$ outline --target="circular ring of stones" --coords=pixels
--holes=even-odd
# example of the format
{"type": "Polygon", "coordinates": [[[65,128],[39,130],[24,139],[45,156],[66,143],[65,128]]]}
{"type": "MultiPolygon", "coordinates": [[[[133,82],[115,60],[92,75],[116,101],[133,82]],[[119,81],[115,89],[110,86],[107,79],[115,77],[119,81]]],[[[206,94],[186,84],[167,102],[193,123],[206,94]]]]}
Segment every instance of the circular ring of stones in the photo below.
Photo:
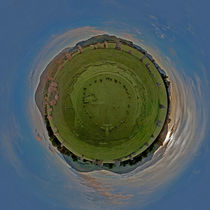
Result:
{"type": "Polygon", "coordinates": [[[94,140],[95,145],[97,140],[99,145],[103,145],[103,142],[108,139],[117,144],[119,140],[128,139],[136,135],[138,129],[136,126],[136,121],[140,113],[144,112],[145,107],[142,98],[144,98],[144,91],[146,91],[139,78],[131,70],[124,66],[117,63],[100,63],[93,65],[86,66],[84,71],[76,76],[73,83],[69,84],[67,92],[69,93],[65,98],[66,107],[70,105],[73,109],[65,109],[66,121],[69,121],[69,114],[74,118],[74,123],[69,122],[69,127],[77,137],[91,144],[94,140]],[[128,131],[126,132],[121,132],[122,129],[128,131]],[[108,70],[110,66],[111,71],[108,70]],[[104,90],[109,90],[105,92],[104,90]],[[110,89],[112,93],[109,92],[110,89]]]}

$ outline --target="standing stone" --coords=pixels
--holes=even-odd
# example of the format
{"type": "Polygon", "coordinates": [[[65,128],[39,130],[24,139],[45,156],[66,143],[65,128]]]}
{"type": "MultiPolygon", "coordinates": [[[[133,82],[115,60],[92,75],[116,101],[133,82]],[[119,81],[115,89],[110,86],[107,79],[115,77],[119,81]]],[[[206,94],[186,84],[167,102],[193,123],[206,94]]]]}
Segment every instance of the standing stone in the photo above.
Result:
{"type": "Polygon", "coordinates": [[[78,46],[79,52],[82,53],[83,52],[83,48],[79,45],[78,46]]]}
{"type": "Polygon", "coordinates": [[[116,44],[115,49],[120,50],[122,50],[122,43],[119,41],[117,41],[116,44]]]}
{"type": "Polygon", "coordinates": [[[99,43],[97,43],[97,48],[100,49],[101,48],[101,44],[99,43]]]}
{"type": "Polygon", "coordinates": [[[104,48],[107,49],[108,48],[108,44],[106,40],[104,43],[104,48]]]}

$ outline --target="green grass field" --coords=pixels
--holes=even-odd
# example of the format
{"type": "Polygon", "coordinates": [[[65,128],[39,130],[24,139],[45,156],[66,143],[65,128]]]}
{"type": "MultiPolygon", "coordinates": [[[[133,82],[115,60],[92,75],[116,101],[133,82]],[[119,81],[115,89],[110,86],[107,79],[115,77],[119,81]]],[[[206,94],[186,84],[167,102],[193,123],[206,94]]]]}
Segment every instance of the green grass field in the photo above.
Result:
{"type": "MultiPolygon", "coordinates": [[[[122,45],[122,50],[117,50],[114,43],[109,43],[107,48],[94,49],[89,46],[83,49],[83,53],[75,53],[72,60],[65,61],[62,70],[58,70],[54,77],[57,86],[59,98],[56,104],[52,106],[50,124],[60,142],[73,153],[78,156],[90,160],[96,159],[106,162],[112,162],[118,159],[124,160],[128,159],[130,154],[138,155],[152,144],[160,132],[164,124],[167,112],[167,94],[165,86],[161,76],[152,62],[146,58],[142,63],[139,59],[143,57],[143,54],[137,50],[126,45],[122,45]],[[150,72],[145,66],[149,63],[150,72]]],[[[48,97],[52,99],[53,95],[49,92],[48,97]]]]}

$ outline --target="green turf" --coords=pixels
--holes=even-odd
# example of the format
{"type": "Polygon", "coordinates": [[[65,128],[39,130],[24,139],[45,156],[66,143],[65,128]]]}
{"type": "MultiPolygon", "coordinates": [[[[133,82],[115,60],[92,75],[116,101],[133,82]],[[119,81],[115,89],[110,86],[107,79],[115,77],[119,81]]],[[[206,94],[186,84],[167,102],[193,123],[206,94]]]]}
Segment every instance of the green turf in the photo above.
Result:
{"type": "Polygon", "coordinates": [[[53,108],[52,116],[53,118],[50,122],[52,129],[57,128],[59,133],[57,137],[69,150],[80,157],[83,155],[86,159],[97,159],[106,162],[110,162],[120,158],[123,160],[127,159],[130,154],[138,154],[144,151],[155,139],[160,132],[165,121],[167,110],[167,94],[165,86],[159,73],[152,62],[145,59],[142,63],[139,59],[144,55],[137,50],[126,45],[122,45],[122,50],[114,50],[115,44],[109,43],[108,49],[93,49],[87,46],[82,53],[78,53],[74,55],[72,60],[65,62],[63,69],[56,72],[55,76],[55,80],[58,84],[59,98],[58,102],[53,108]],[[144,64],[150,63],[150,73],[144,64]],[[166,109],[160,109],[160,104],[164,105],[166,109]],[[129,49],[133,53],[127,53],[129,49]],[[159,127],[157,121],[161,121],[159,127]],[[160,87],[156,84],[159,83],[160,87]]]}

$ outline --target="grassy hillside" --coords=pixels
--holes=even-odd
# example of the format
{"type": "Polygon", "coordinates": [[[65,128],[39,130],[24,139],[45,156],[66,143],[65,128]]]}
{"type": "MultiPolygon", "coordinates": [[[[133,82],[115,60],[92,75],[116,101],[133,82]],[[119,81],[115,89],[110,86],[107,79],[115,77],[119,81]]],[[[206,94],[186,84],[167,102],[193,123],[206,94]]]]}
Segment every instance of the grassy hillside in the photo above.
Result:
{"type": "Polygon", "coordinates": [[[76,52],[71,59],[67,60],[60,65],[54,77],[52,86],[48,93],[47,97],[49,101],[56,101],[55,104],[49,104],[47,110],[49,117],[50,124],[56,136],[63,145],[76,155],[91,160],[95,159],[107,162],[111,162],[117,159],[127,160],[131,154],[138,155],[151,145],[160,132],[164,124],[167,112],[167,94],[165,86],[161,76],[152,62],[147,57],[141,61],[139,60],[145,55],[133,48],[127,45],[122,45],[120,50],[115,49],[116,43],[108,43],[108,48],[101,47],[97,50],[90,46],[83,49],[82,53],[76,52]]]}

